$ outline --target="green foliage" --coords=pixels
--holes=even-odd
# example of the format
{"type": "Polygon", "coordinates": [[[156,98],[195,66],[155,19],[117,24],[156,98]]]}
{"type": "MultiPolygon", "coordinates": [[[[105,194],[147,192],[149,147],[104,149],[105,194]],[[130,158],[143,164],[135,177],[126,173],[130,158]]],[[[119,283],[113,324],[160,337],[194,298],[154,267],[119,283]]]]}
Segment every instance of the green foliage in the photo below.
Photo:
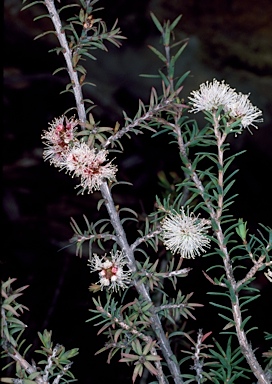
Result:
{"type": "Polygon", "coordinates": [[[12,284],[17,280],[14,278],[10,278],[6,281],[2,282],[1,289],[1,345],[8,343],[15,348],[18,347],[18,343],[16,339],[14,339],[14,335],[23,332],[27,326],[18,318],[25,311],[29,309],[15,300],[22,295],[23,290],[25,290],[28,286],[21,287],[14,290],[12,284]]]}
{"type": "Polygon", "coordinates": [[[54,384],[65,382],[70,382],[75,380],[70,368],[72,364],[72,358],[78,354],[78,348],[66,351],[62,345],[57,344],[54,346],[52,340],[52,332],[46,330],[42,333],[38,333],[40,339],[42,344],[41,348],[35,352],[41,354],[46,358],[36,364],[33,359],[31,365],[27,360],[27,353],[31,347],[31,343],[23,352],[20,351],[26,340],[21,340],[22,334],[26,327],[24,323],[17,318],[28,308],[15,300],[22,295],[22,291],[28,287],[25,286],[15,289],[11,285],[17,280],[11,278],[1,284],[1,295],[2,299],[1,304],[1,345],[3,349],[2,358],[5,358],[8,362],[3,371],[15,363],[15,368],[14,373],[17,379],[10,378],[3,378],[4,382],[10,383],[18,380],[24,384],[31,384],[47,382],[54,377],[54,384]],[[11,335],[20,332],[16,339],[11,335]]]}
{"type": "Polygon", "coordinates": [[[106,141],[107,139],[106,132],[110,132],[114,131],[114,129],[110,127],[101,127],[99,126],[100,122],[95,122],[93,115],[89,112],[89,121],[85,122],[84,125],[85,129],[80,131],[81,132],[76,133],[76,136],[81,139],[79,140],[82,142],[86,142],[87,145],[91,148],[95,147],[99,147],[99,145],[103,145],[106,141]],[[99,144],[96,143],[98,142],[99,144]]]}
{"type": "Polygon", "coordinates": [[[250,370],[239,364],[244,361],[244,357],[239,346],[236,349],[232,350],[232,339],[231,335],[228,339],[226,350],[225,351],[215,339],[214,342],[217,348],[217,352],[215,349],[208,349],[214,361],[207,362],[206,366],[210,368],[210,375],[214,383],[218,384],[221,383],[235,383],[235,379],[236,380],[241,377],[244,381],[250,378],[246,373],[250,372],[250,370]]]}
{"type": "Polygon", "coordinates": [[[88,246],[91,251],[92,245],[96,241],[98,246],[103,250],[105,250],[102,238],[104,242],[108,240],[115,239],[114,235],[110,234],[109,230],[105,231],[111,222],[107,219],[102,219],[94,223],[90,223],[84,214],[83,217],[87,226],[87,230],[83,231],[81,230],[75,220],[71,217],[71,226],[74,232],[74,236],[71,238],[70,242],[76,244],[76,256],[82,257],[83,248],[83,244],[88,241],[88,246]]]}
{"type": "MultiPolygon", "coordinates": [[[[159,171],[158,180],[161,191],[155,198],[154,211],[143,217],[128,206],[121,207],[114,200],[114,187],[126,183],[119,181],[108,183],[102,177],[100,188],[102,196],[97,205],[97,210],[101,212],[102,205],[110,217],[91,222],[84,214],[85,230],[71,217],[71,226],[74,234],[70,242],[76,245],[76,255],[85,256],[94,257],[94,248],[99,251],[110,249],[122,252],[131,271],[131,281],[122,294],[106,290],[112,283],[122,278],[122,264],[113,265],[108,259],[93,259],[98,266],[100,283],[103,280],[103,296],[93,297],[94,308],[88,321],[99,327],[97,334],[105,337],[106,343],[96,353],[108,352],[108,364],[117,353],[121,355],[120,361],[133,366],[132,381],[140,380],[144,372],[155,376],[160,384],[172,381],[176,384],[196,382],[233,383],[238,380],[250,380],[252,375],[262,384],[267,384],[271,377],[271,348],[262,354],[267,367],[263,368],[257,360],[248,338],[248,333],[257,328],[251,325],[255,316],[246,314],[252,302],[260,296],[259,290],[253,286],[256,274],[271,266],[272,230],[264,225],[258,235],[250,233],[243,219],[237,219],[230,209],[237,195],[233,190],[237,173],[234,162],[244,151],[225,156],[230,151],[229,136],[242,133],[242,117],[225,110],[224,104],[205,109],[206,99],[198,101],[198,109],[204,113],[205,125],[200,128],[196,120],[187,116],[192,107],[182,101],[183,85],[190,72],[177,75],[176,64],[189,40],[176,41],[174,32],[182,16],[161,23],[152,12],[151,17],[161,37],[161,48],[149,47],[161,64],[157,74],[146,74],[141,76],[161,79],[161,91],[151,88],[149,102],[145,105],[141,99],[135,116],[130,118],[124,110],[121,123],[115,122],[112,127],[100,125],[91,112],[94,107],[93,101],[83,97],[83,87],[95,85],[89,81],[85,60],[96,60],[95,49],[106,51],[108,42],[120,48],[123,37],[116,21],[110,30],[99,16],[100,8],[96,8],[97,0],[80,0],[73,4],[64,5],[47,0],[29,3],[23,10],[40,3],[47,8],[47,13],[36,18],[50,17],[55,29],[41,33],[38,38],[52,32],[57,37],[59,45],[50,51],[63,55],[65,64],[54,72],[67,71],[69,80],[63,92],[70,92],[74,95],[80,128],[75,134],[80,143],[86,143],[90,149],[106,149],[119,155],[123,150],[122,139],[150,131],[153,138],[163,134],[180,158],[180,173],[159,171]],[[186,285],[179,278],[188,276],[192,267],[181,268],[184,255],[174,256],[163,245],[162,220],[172,213],[178,214],[184,208],[203,216],[211,229],[206,237],[212,244],[210,253],[206,253],[208,266],[203,275],[213,286],[211,305],[217,308],[219,317],[226,321],[221,334],[229,334],[225,348],[214,337],[214,345],[204,343],[212,331],[203,334],[199,329],[196,342],[191,335],[192,331],[185,332],[185,323],[196,319],[197,313],[192,313],[203,304],[190,302],[193,293],[184,293],[186,285]],[[133,242],[129,244],[126,231],[127,227],[135,236],[133,242]],[[191,361],[193,373],[184,373],[183,368],[191,361]],[[181,343],[188,349],[178,350],[181,343]]],[[[43,346],[37,352],[43,356],[39,369],[27,363],[23,364],[27,349],[16,362],[16,376],[26,384],[46,382],[53,379],[53,384],[75,379],[70,371],[71,359],[78,354],[78,349],[66,350],[63,346],[53,344],[51,331],[46,330],[38,335],[43,346]]],[[[26,326],[18,318],[26,308],[15,301],[26,287],[11,290],[12,278],[2,286],[2,344],[6,357],[13,358],[20,348],[19,339],[26,326]]],[[[175,242],[181,241],[193,248],[201,238],[192,223],[185,222],[183,229],[176,222],[175,242]]],[[[88,163],[87,172],[97,174],[104,164],[92,168],[88,163]]],[[[102,290],[100,284],[93,284],[90,289],[93,295],[102,290]]],[[[265,341],[271,340],[271,333],[265,333],[265,341]]],[[[221,95],[212,95],[217,104],[221,95]]],[[[64,159],[67,154],[60,152],[64,159]]],[[[270,273],[265,274],[270,281],[270,273]]]]}
{"type": "Polygon", "coordinates": [[[161,304],[156,311],[162,315],[174,324],[181,315],[186,319],[189,317],[196,319],[192,312],[196,307],[201,307],[204,305],[197,303],[192,303],[188,302],[191,297],[194,294],[192,293],[186,295],[182,295],[181,291],[177,291],[177,297],[171,300],[165,295],[163,295],[163,299],[161,304]]]}
{"type": "Polygon", "coordinates": [[[73,379],[75,378],[69,369],[72,364],[71,358],[75,357],[78,353],[78,347],[71,350],[65,351],[64,346],[57,344],[54,347],[52,340],[52,332],[45,329],[43,333],[37,333],[41,341],[42,345],[41,349],[37,350],[36,352],[46,357],[46,359],[39,361],[39,364],[45,365],[44,371],[48,376],[48,380],[49,378],[64,374],[73,379]]]}
{"type": "Polygon", "coordinates": [[[150,373],[154,375],[160,374],[151,362],[158,361],[162,358],[152,352],[152,348],[154,350],[156,342],[151,340],[146,344],[142,348],[142,345],[138,339],[134,340],[136,341],[132,341],[132,349],[137,354],[122,353],[122,357],[119,361],[121,362],[134,363],[135,366],[132,377],[133,384],[137,377],[142,375],[145,367],[150,373]]]}
{"type": "MultiPolygon", "coordinates": [[[[60,32],[64,34],[67,41],[67,48],[69,48],[69,57],[73,70],[78,74],[80,86],[94,86],[95,84],[89,81],[85,81],[87,73],[85,66],[86,59],[96,60],[96,57],[92,54],[94,50],[98,49],[108,52],[107,43],[110,43],[117,47],[121,47],[121,40],[127,39],[121,33],[120,29],[117,25],[117,19],[109,30],[106,24],[100,17],[96,17],[97,12],[103,8],[96,8],[97,0],[90,1],[78,1],[80,3],[64,5],[42,1],[34,1],[24,6],[21,10],[25,10],[37,4],[45,5],[49,13],[43,14],[36,18],[36,21],[43,17],[47,17],[51,18],[56,29],[62,24],[60,32]],[[52,16],[51,7],[59,7],[55,16],[52,16]],[[77,14],[74,13],[75,8],[79,9],[77,14]],[[66,16],[68,12],[71,16],[66,16]],[[66,17],[64,21],[64,13],[66,17]]],[[[69,82],[63,92],[70,92],[74,93],[74,82],[69,82]]],[[[57,46],[48,52],[66,53],[63,47],[57,46]]],[[[56,35],[57,31],[53,30],[42,33],[35,38],[37,39],[43,37],[48,34],[56,35]]],[[[93,107],[93,101],[89,99],[82,100],[88,105],[87,114],[93,107]]],[[[68,67],[62,67],[55,70],[54,73],[55,74],[63,70],[69,70],[69,64],[68,67]]],[[[28,0],[23,0],[24,5],[28,0]]]]}

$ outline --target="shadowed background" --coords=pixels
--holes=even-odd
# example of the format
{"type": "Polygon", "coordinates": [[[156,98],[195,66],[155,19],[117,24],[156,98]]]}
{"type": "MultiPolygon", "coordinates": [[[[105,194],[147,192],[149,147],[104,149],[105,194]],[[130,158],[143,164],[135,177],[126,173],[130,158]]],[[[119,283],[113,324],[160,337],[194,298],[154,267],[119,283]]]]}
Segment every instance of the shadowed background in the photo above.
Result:
{"type": "MultiPolygon", "coordinates": [[[[52,34],[34,41],[36,35],[52,27],[48,18],[32,22],[42,9],[34,7],[21,13],[20,0],[6,0],[4,6],[4,38],[3,153],[3,248],[1,254],[1,278],[18,277],[17,286],[30,284],[22,300],[31,309],[22,319],[29,326],[25,336],[38,348],[36,333],[46,328],[53,330],[53,340],[69,348],[80,347],[80,358],[76,357],[73,371],[80,383],[131,382],[130,370],[123,364],[106,365],[106,353],[93,358],[94,352],[103,346],[103,336],[96,337],[92,323],[86,323],[92,303],[88,287],[96,278],[89,273],[85,258],[75,257],[75,247],[62,248],[68,245],[73,233],[69,224],[71,216],[80,222],[84,230],[83,213],[93,222],[97,219],[96,205],[101,194],[76,196],[76,181],[43,162],[42,153],[41,133],[55,117],[61,116],[65,110],[74,105],[72,96],[60,95],[68,79],[62,74],[52,75],[54,70],[63,65],[62,57],[47,51],[57,44],[52,34]]],[[[263,110],[264,121],[252,135],[247,131],[231,141],[233,151],[248,150],[234,163],[239,170],[235,187],[239,195],[231,209],[237,218],[243,217],[252,231],[256,233],[259,222],[271,226],[272,104],[272,3],[268,0],[242,2],[238,0],[207,1],[193,0],[176,1],[156,0],[131,2],[118,0],[113,3],[105,0],[97,4],[106,8],[100,14],[110,27],[118,17],[122,32],[127,38],[119,49],[107,44],[110,53],[95,51],[98,60],[88,63],[89,80],[98,85],[88,91],[97,106],[93,112],[96,120],[101,120],[102,125],[114,126],[116,121],[122,122],[122,109],[131,117],[136,113],[139,97],[146,103],[153,84],[160,93],[160,84],[138,76],[142,73],[156,74],[161,63],[148,48],[148,44],[158,47],[159,35],[150,18],[151,10],[159,20],[167,19],[174,20],[179,14],[183,15],[176,32],[176,39],[189,38],[189,43],[177,66],[176,75],[192,71],[185,83],[181,96],[185,98],[203,82],[215,78],[224,80],[239,92],[251,93],[251,102],[263,110]]],[[[160,137],[150,140],[150,133],[124,140],[125,152],[116,159],[119,168],[118,179],[132,182],[134,186],[116,190],[115,198],[118,205],[131,207],[143,215],[152,211],[156,194],[161,194],[157,175],[159,171],[180,172],[178,153],[160,137]]],[[[271,284],[259,275],[254,284],[261,289],[262,298],[251,305],[260,329],[253,336],[261,354],[265,347],[260,340],[264,331],[272,331],[268,316],[261,319],[257,315],[271,304],[271,284]]],[[[185,260],[184,265],[195,268],[181,287],[183,293],[195,292],[193,301],[203,302],[202,292],[212,289],[200,271],[205,268],[206,259],[185,260]]],[[[208,333],[212,322],[215,338],[223,327],[211,306],[207,307],[196,311],[197,322],[190,321],[188,329],[202,328],[208,333]]]]}

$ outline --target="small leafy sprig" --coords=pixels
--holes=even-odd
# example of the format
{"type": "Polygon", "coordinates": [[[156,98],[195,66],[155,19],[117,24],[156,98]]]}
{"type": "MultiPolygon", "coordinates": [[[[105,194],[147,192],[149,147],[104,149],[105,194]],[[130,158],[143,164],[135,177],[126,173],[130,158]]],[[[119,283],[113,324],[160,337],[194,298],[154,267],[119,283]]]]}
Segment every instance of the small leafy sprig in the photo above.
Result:
{"type": "Polygon", "coordinates": [[[108,332],[107,333],[110,340],[103,348],[96,352],[96,354],[103,352],[109,349],[108,363],[118,350],[121,350],[121,357],[120,362],[134,363],[135,367],[133,373],[132,379],[134,383],[137,377],[142,375],[145,367],[151,373],[159,377],[161,382],[165,382],[160,362],[162,359],[159,355],[157,349],[160,349],[156,341],[144,333],[144,329],[150,327],[150,311],[152,304],[142,301],[141,302],[135,301],[124,306],[119,310],[114,299],[108,298],[107,303],[103,307],[100,300],[93,299],[96,306],[96,310],[89,310],[98,314],[90,319],[92,321],[102,315],[104,321],[97,324],[98,325],[104,324],[97,334],[108,332]],[[138,320],[135,316],[135,309],[140,312],[138,320]],[[151,361],[155,363],[156,369],[151,362],[151,361]],[[128,315],[124,314],[128,309],[128,315]],[[134,351],[136,355],[129,352],[134,351]],[[142,331],[139,331],[139,326],[142,331]]]}
{"type": "Polygon", "coordinates": [[[122,358],[118,361],[122,362],[133,363],[135,366],[132,377],[133,384],[138,376],[141,377],[145,367],[152,375],[159,376],[159,371],[153,366],[152,362],[155,362],[161,360],[161,357],[154,353],[156,341],[150,340],[143,348],[142,345],[138,339],[137,339],[131,343],[133,350],[135,354],[127,353],[122,353],[122,358]]]}
{"type": "MultiPolygon", "coordinates": [[[[76,93],[79,97],[76,102],[77,106],[76,108],[80,123],[84,126],[87,114],[93,107],[94,102],[89,99],[84,99],[82,89],[83,85],[94,86],[93,83],[85,81],[87,70],[82,64],[86,58],[97,59],[89,52],[95,49],[101,49],[107,51],[104,41],[108,41],[118,47],[121,45],[119,41],[126,38],[121,35],[120,29],[117,25],[117,20],[109,31],[104,21],[100,18],[95,18],[95,12],[100,10],[93,6],[97,3],[97,0],[86,1],[80,0],[80,4],[71,4],[60,6],[57,11],[55,2],[51,0],[32,1],[21,9],[25,10],[30,7],[34,6],[38,3],[45,6],[48,13],[39,16],[34,19],[35,21],[44,18],[50,17],[54,25],[54,29],[40,34],[36,38],[40,38],[48,34],[52,34],[58,38],[60,44],[61,45],[51,50],[51,52],[62,53],[65,59],[66,67],[59,68],[53,73],[55,74],[63,70],[68,71],[69,76],[71,81],[67,84],[66,89],[62,92],[76,93]],[[79,13],[70,17],[65,23],[60,19],[60,15],[62,16],[64,10],[70,9],[75,7],[79,9],[79,13]],[[89,106],[85,111],[85,102],[89,106]]],[[[23,0],[24,5],[28,0],[23,0]]]]}
{"type": "Polygon", "coordinates": [[[75,381],[74,376],[70,370],[72,363],[71,359],[78,354],[78,347],[67,351],[62,345],[57,344],[54,346],[52,340],[52,332],[46,330],[42,333],[38,333],[40,339],[42,343],[41,349],[35,352],[45,356],[44,360],[40,361],[36,364],[32,358],[31,365],[27,358],[27,354],[31,347],[31,343],[21,352],[25,340],[21,340],[22,334],[27,326],[18,318],[27,308],[16,300],[28,286],[24,286],[13,290],[12,284],[17,280],[10,278],[6,281],[2,282],[1,287],[1,344],[3,351],[1,357],[8,361],[3,370],[7,369],[11,365],[15,364],[15,374],[16,378],[6,377],[1,377],[1,382],[10,383],[39,384],[59,384],[59,383],[75,381]],[[19,333],[15,339],[13,335],[19,333]]]}
{"type": "Polygon", "coordinates": [[[15,335],[24,331],[27,326],[19,319],[20,315],[24,313],[24,311],[29,309],[27,307],[17,302],[17,298],[21,296],[23,292],[28,286],[24,286],[13,290],[12,284],[17,280],[14,278],[10,278],[1,284],[1,343],[5,344],[8,343],[15,348],[18,347],[18,343],[14,337],[15,335]]]}
{"type": "Polygon", "coordinates": [[[53,384],[59,383],[61,379],[68,380],[63,378],[64,375],[68,376],[69,381],[75,381],[74,377],[70,369],[73,362],[70,360],[78,354],[78,348],[71,349],[66,351],[64,346],[58,344],[54,345],[52,341],[52,331],[43,330],[45,331],[42,333],[38,333],[42,345],[41,349],[35,352],[41,354],[46,358],[43,360],[39,361],[39,365],[44,365],[43,374],[43,381],[49,382],[54,377],[53,384]]]}

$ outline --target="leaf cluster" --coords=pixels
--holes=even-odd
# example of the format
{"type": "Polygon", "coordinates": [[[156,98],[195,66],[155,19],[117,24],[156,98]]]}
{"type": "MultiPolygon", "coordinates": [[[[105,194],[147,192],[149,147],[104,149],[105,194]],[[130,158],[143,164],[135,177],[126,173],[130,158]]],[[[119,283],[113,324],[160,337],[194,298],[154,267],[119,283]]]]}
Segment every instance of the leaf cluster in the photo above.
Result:
{"type": "Polygon", "coordinates": [[[14,278],[10,278],[1,284],[1,345],[8,343],[14,347],[18,347],[18,344],[13,335],[23,332],[27,326],[18,318],[24,313],[24,311],[29,309],[27,307],[17,302],[17,298],[23,294],[22,292],[29,286],[24,286],[13,290],[12,284],[17,280],[14,278]]]}
{"type": "MultiPolygon", "coordinates": [[[[64,346],[58,344],[54,345],[52,341],[52,331],[43,330],[43,333],[38,332],[38,335],[42,344],[41,349],[36,350],[35,352],[41,354],[46,358],[38,362],[39,365],[44,365],[44,373],[49,380],[54,377],[63,376],[64,374],[73,380],[68,381],[74,381],[74,376],[70,370],[71,365],[73,363],[71,359],[78,354],[78,348],[74,348],[66,351],[64,346]]],[[[68,379],[64,379],[65,383],[68,379]]]]}
{"type": "Polygon", "coordinates": [[[189,355],[181,359],[180,363],[181,365],[188,361],[192,360],[194,365],[190,368],[196,372],[195,374],[183,374],[184,384],[188,384],[194,382],[203,383],[207,381],[210,381],[217,384],[224,383],[235,383],[235,380],[241,377],[244,381],[250,378],[246,375],[251,371],[243,365],[245,359],[239,347],[232,349],[232,336],[228,337],[227,345],[225,350],[214,337],[213,340],[214,345],[208,344],[204,344],[204,340],[213,332],[209,332],[202,336],[202,330],[200,330],[198,334],[198,340],[194,341],[190,335],[184,335],[193,345],[190,351],[184,349],[182,353],[189,355]]]}
{"type": "Polygon", "coordinates": [[[15,363],[15,374],[18,379],[8,378],[3,378],[4,382],[11,383],[17,380],[25,384],[36,384],[47,383],[52,378],[54,378],[53,384],[57,384],[63,382],[73,381],[75,380],[70,368],[72,364],[71,358],[75,357],[78,353],[78,348],[76,348],[66,351],[64,347],[58,344],[54,347],[52,341],[52,332],[46,330],[42,333],[38,333],[40,339],[42,344],[41,349],[35,352],[45,355],[45,359],[36,364],[33,358],[31,365],[27,360],[27,353],[31,347],[31,344],[21,352],[22,347],[26,340],[21,340],[21,336],[27,326],[18,318],[27,308],[23,305],[18,303],[16,299],[22,295],[22,291],[26,289],[27,285],[13,290],[12,284],[17,280],[14,278],[10,278],[6,281],[2,282],[1,291],[1,345],[3,352],[1,357],[6,359],[9,362],[3,367],[3,371],[15,363]],[[16,338],[13,336],[18,333],[16,338]],[[46,367],[42,368],[43,364],[46,367]]]}
{"type": "Polygon", "coordinates": [[[161,360],[161,357],[151,352],[155,349],[156,341],[151,340],[143,346],[139,339],[137,339],[132,341],[131,345],[134,352],[134,354],[128,353],[122,353],[122,358],[118,361],[122,362],[133,363],[135,366],[132,377],[133,384],[137,377],[141,377],[145,368],[152,374],[156,376],[158,375],[158,371],[151,362],[157,361],[161,360]]]}

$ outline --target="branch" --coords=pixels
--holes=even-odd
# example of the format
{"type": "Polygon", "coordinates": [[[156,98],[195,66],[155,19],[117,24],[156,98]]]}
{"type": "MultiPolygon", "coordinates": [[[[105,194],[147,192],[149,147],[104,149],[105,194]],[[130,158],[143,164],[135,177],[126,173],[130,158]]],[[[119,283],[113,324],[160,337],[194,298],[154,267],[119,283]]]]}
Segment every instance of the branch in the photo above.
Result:
{"type": "MultiPolygon", "coordinates": [[[[105,314],[123,329],[127,331],[141,339],[147,343],[149,343],[153,342],[152,338],[138,331],[138,330],[115,317],[113,318],[111,314],[109,312],[105,311],[103,307],[100,306],[96,309],[105,314]]],[[[165,384],[166,382],[165,381],[161,363],[160,361],[156,361],[154,362],[158,372],[157,376],[160,384],[165,384]]],[[[158,354],[156,348],[153,347],[151,350],[151,354],[155,356],[159,355],[158,354]]]]}
{"type": "MultiPolygon", "coordinates": [[[[83,101],[81,86],[80,85],[77,74],[72,65],[72,57],[65,34],[62,31],[62,27],[60,19],[53,0],[45,0],[45,4],[51,17],[53,23],[61,46],[63,49],[63,54],[66,62],[67,68],[73,87],[79,118],[82,124],[83,125],[86,120],[86,113],[83,101]]],[[[126,236],[114,204],[111,193],[106,182],[101,185],[101,192],[113,226],[116,232],[117,242],[126,254],[132,271],[136,273],[136,264],[133,252],[127,241],[126,236]]],[[[182,384],[184,380],[182,380],[178,363],[174,362],[172,358],[173,354],[168,339],[167,339],[158,315],[154,314],[151,319],[152,327],[159,341],[162,352],[169,368],[170,372],[173,377],[175,384],[182,384]]],[[[113,141],[118,139],[135,126],[146,120],[151,118],[151,112],[149,111],[142,117],[136,120],[131,124],[124,128],[108,139],[104,145],[104,148],[113,141]]],[[[141,294],[143,298],[149,302],[152,302],[147,290],[143,283],[138,283],[135,279],[134,284],[139,294],[141,294]]],[[[171,103],[172,99],[170,97],[155,107],[155,112],[165,109],[166,106],[171,103]]]]}
{"type": "Polygon", "coordinates": [[[263,261],[265,258],[265,257],[263,254],[256,263],[256,260],[254,265],[243,279],[238,282],[237,283],[237,288],[238,288],[247,281],[251,279],[257,272],[259,269],[265,265],[265,266],[269,266],[272,265],[272,260],[271,262],[263,263],[263,261]]]}
{"type": "Polygon", "coordinates": [[[72,63],[72,56],[65,34],[62,30],[62,26],[60,18],[58,13],[55,7],[54,0],[44,0],[46,6],[53,23],[56,33],[58,39],[60,44],[63,49],[63,55],[67,66],[67,70],[70,78],[73,89],[77,107],[78,116],[81,124],[83,125],[86,120],[86,113],[84,105],[82,91],[81,87],[76,70],[74,70],[72,63]]]}
{"type": "MultiPolygon", "coordinates": [[[[118,140],[127,133],[133,130],[133,128],[137,127],[146,122],[151,120],[154,116],[154,114],[156,114],[162,111],[172,102],[172,98],[171,98],[164,100],[152,109],[151,109],[141,116],[137,118],[136,118],[129,124],[122,128],[113,135],[109,137],[105,143],[103,145],[104,149],[105,148],[115,141],[118,140]]],[[[151,129],[150,127],[147,128],[151,129]]]]}
{"type": "MultiPolygon", "coordinates": [[[[179,148],[182,155],[185,160],[185,164],[191,178],[194,183],[207,207],[211,217],[216,224],[215,234],[221,251],[224,256],[223,259],[224,267],[227,279],[231,285],[232,288],[235,293],[235,301],[231,301],[233,317],[235,324],[237,335],[242,352],[255,376],[259,380],[258,384],[270,384],[262,368],[258,362],[254,353],[247,339],[246,334],[242,328],[242,316],[239,301],[239,297],[237,293],[237,284],[233,274],[233,270],[229,254],[225,243],[225,239],[220,220],[222,212],[223,200],[223,194],[219,195],[218,208],[216,212],[209,199],[205,195],[205,189],[201,181],[196,173],[193,169],[192,165],[187,155],[183,139],[179,125],[175,123],[175,131],[177,135],[179,148]]],[[[225,133],[221,135],[219,128],[219,123],[215,111],[213,115],[214,124],[213,128],[217,139],[219,164],[223,166],[223,153],[222,146],[226,137],[225,133]]],[[[221,187],[223,186],[223,174],[219,172],[218,177],[218,182],[221,187]]]]}
{"type": "Polygon", "coordinates": [[[76,235],[76,242],[80,242],[89,240],[94,239],[101,239],[112,240],[116,241],[117,239],[115,235],[104,233],[106,234],[91,234],[87,236],[83,235],[76,235]]]}
{"type": "Polygon", "coordinates": [[[188,304],[181,303],[179,304],[168,304],[162,305],[156,308],[156,312],[159,312],[163,310],[167,310],[183,308],[190,307],[190,305],[188,304]]]}
{"type": "Polygon", "coordinates": [[[137,239],[131,246],[131,249],[134,250],[135,250],[136,247],[147,240],[156,236],[157,234],[158,236],[161,232],[161,229],[156,229],[158,230],[155,230],[142,237],[137,239]]]}
{"type": "Polygon", "coordinates": [[[221,134],[219,130],[219,122],[214,111],[213,115],[215,135],[217,139],[218,153],[219,162],[221,171],[219,171],[218,178],[218,183],[222,189],[222,194],[219,194],[218,200],[218,209],[215,216],[213,213],[213,218],[218,226],[218,230],[216,233],[219,245],[221,250],[225,256],[223,260],[224,265],[227,278],[232,287],[232,288],[235,293],[235,300],[231,301],[233,317],[235,324],[237,335],[242,352],[246,359],[259,384],[269,384],[265,374],[262,368],[258,362],[245,333],[242,326],[242,317],[241,308],[239,302],[239,296],[237,292],[237,283],[234,277],[233,270],[229,254],[226,247],[224,235],[220,224],[220,220],[222,212],[223,202],[223,173],[222,169],[224,164],[223,159],[223,152],[222,147],[226,137],[225,133],[221,134]]]}
{"type": "MultiPolygon", "coordinates": [[[[8,346],[6,342],[3,346],[3,348],[8,355],[10,357],[15,361],[19,363],[19,364],[29,375],[38,372],[32,365],[27,362],[24,358],[10,343],[8,346]]],[[[49,380],[44,381],[43,377],[40,374],[33,379],[38,384],[49,384],[49,380]]]]}
{"type": "MultiPolygon", "coordinates": [[[[129,245],[122,225],[113,200],[107,183],[103,182],[101,186],[101,192],[103,197],[105,201],[105,204],[113,226],[115,230],[118,241],[117,242],[126,255],[128,259],[128,263],[133,273],[137,271],[136,264],[133,251],[129,245]]],[[[173,353],[169,341],[166,336],[163,329],[160,319],[158,315],[154,313],[150,320],[152,328],[160,344],[161,349],[175,384],[183,384],[183,381],[181,377],[180,368],[177,362],[172,359],[173,353]]],[[[147,302],[152,303],[153,309],[154,306],[147,289],[144,284],[134,279],[133,283],[138,292],[147,302]]]]}

